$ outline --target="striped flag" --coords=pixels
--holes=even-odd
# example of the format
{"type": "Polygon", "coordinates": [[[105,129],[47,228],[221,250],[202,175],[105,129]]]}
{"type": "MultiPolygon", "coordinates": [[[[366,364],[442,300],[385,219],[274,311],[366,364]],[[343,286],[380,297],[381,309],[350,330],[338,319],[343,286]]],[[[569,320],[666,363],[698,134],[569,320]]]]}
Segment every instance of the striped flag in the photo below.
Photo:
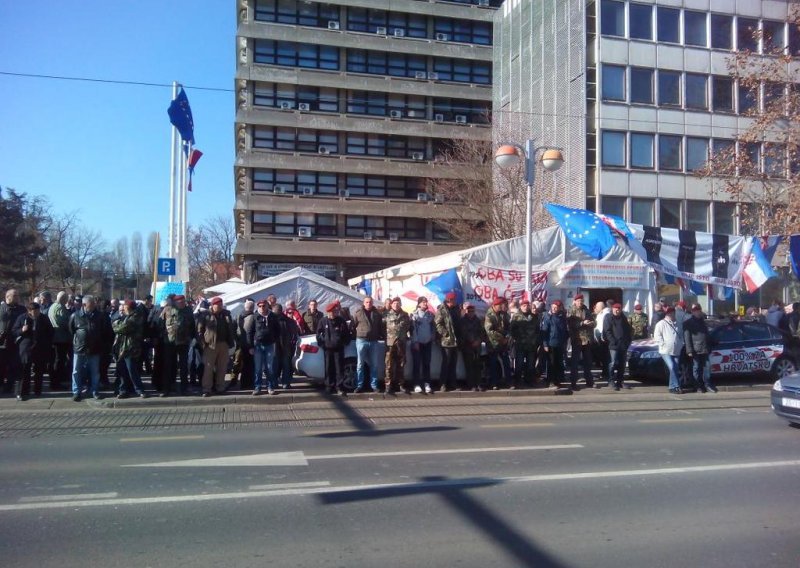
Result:
{"type": "Polygon", "coordinates": [[[187,161],[188,177],[187,191],[192,192],[192,179],[195,167],[201,157],[202,157],[203,153],[195,148],[191,148],[189,152],[187,161]]]}

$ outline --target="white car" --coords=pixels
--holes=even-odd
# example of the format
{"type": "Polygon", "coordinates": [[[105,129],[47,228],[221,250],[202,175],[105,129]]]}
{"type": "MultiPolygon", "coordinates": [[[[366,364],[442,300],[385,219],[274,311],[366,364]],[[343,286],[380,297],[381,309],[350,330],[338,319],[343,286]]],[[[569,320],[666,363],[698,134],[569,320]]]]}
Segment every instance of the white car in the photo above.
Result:
{"type": "MultiPolygon", "coordinates": [[[[318,346],[315,335],[307,335],[300,338],[296,367],[299,373],[306,375],[309,379],[323,381],[324,377],[324,359],[323,350],[318,346]]],[[[356,385],[356,370],[357,366],[356,343],[354,340],[349,342],[345,348],[345,388],[354,389],[356,385]]],[[[439,378],[441,367],[441,349],[434,344],[431,355],[431,380],[436,382],[439,378]]],[[[380,363],[378,370],[379,379],[383,381],[385,370],[383,363],[385,356],[385,341],[379,341],[378,353],[374,355],[380,363]]],[[[411,379],[413,371],[411,349],[409,341],[406,356],[405,375],[407,379],[411,379]]],[[[465,376],[463,358],[459,356],[456,371],[456,375],[459,380],[463,380],[465,376]]],[[[483,343],[481,350],[481,356],[486,355],[486,347],[483,343]]],[[[370,386],[368,377],[365,386],[370,386]]]]}

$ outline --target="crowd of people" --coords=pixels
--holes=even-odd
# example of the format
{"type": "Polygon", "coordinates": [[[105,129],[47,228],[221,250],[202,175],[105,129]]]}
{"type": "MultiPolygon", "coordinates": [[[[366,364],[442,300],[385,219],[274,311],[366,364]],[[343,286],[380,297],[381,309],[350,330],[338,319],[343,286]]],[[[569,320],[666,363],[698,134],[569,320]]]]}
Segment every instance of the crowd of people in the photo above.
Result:
{"type": "MultiPolygon", "coordinates": [[[[630,386],[624,382],[628,351],[632,341],[652,337],[669,372],[669,392],[678,393],[693,381],[691,388],[716,392],[709,371],[709,332],[701,306],[678,301],[673,307],[664,302],[655,303],[652,323],[639,303],[626,315],[620,303],[610,300],[586,307],[582,293],[574,296],[567,308],[560,299],[550,302],[495,299],[482,319],[470,301],[459,305],[453,292],[434,311],[425,297],[418,298],[416,309],[410,314],[402,309],[400,298],[392,298],[379,307],[369,296],[352,314],[336,300],[321,310],[313,299],[302,314],[291,298],[281,305],[273,294],[260,301],[246,300],[240,314],[234,318],[219,297],[192,304],[182,295],[170,295],[158,306],[149,295],[142,301],[98,301],[91,296],[45,293],[23,306],[15,290],[8,290],[0,307],[0,386],[20,400],[42,393],[44,375],[48,375],[50,391],[70,390],[74,401],[111,391],[119,398],[149,396],[141,376],[149,373],[152,387],[161,397],[195,394],[207,397],[238,387],[258,395],[292,388],[294,358],[301,335],[314,334],[324,356],[325,386],[331,394],[347,395],[344,349],[354,341],[357,361],[353,392],[420,393],[529,387],[600,388],[603,382],[616,391],[630,386]],[[442,354],[438,380],[431,379],[431,362],[434,343],[442,354]],[[463,362],[464,376],[457,376],[459,357],[463,362]],[[410,372],[406,371],[407,353],[411,354],[410,372]],[[601,368],[597,382],[592,370],[601,368]]],[[[788,316],[781,305],[767,313],[778,327],[799,329],[800,303],[788,316]]]]}

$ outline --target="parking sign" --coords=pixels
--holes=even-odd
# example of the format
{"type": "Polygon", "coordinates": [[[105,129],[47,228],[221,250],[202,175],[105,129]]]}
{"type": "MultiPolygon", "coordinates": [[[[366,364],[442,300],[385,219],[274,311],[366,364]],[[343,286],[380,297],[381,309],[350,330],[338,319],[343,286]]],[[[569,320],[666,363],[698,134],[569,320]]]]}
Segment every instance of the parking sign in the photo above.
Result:
{"type": "Polygon", "coordinates": [[[172,258],[159,258],[157,262],[158,262],[158,276],[176,276],[176,259],[172,258]]]}

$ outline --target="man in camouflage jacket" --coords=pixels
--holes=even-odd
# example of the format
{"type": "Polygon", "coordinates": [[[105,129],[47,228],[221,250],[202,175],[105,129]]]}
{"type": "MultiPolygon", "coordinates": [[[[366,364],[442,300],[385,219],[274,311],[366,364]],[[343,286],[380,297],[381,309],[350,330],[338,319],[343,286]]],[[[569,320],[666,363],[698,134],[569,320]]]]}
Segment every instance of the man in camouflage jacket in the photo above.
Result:
{"type": "Polygon", "coordinates": [[[511,368],[509,355],[510,341],[510,317],[503,307],[505,303],[503,299],[498,297],[493,301],[492,306],[487,312],[484,321],[484,326],[489,342],[489,382],[494,390],[500,389],[501,382],[507,385],[511,383],[511,368]]]}
{"type": "Polygon", "coordinates": [[[643,311],[641,304],[637,302],[634,307],[634,313],[628,318],[632,329],[632,340],[643,339],[647,339],[649,336],[649,323],[648,316],[643,311]]]}
{"type": "Polygon", "coordinates": [[[404,370],[407,342],[410,337],[411,322],[408,314],[402,310],[400,297],[391,299],[390,308],[385,314],[383,320],[384,335],[386,339],[385,372],[385,389],[387,394],[392,394],[401,388],[406,394],[410,393],[410,389],[405,380],[404,370]]]}
{"type": "Polygon", "coordinates": [[[442,392],[456,389],[456,373],[459,341],[457,332],[459,328],[460,310],[457,304],[457,296],[453,291],[446,294],[444,303],[438,307],[434,322],[442,356],[440,376],[440,389],[442,392]]]}
{"type": "Polygon", "coordinates": [[[510,324],[510,334],[514,341],[515,357],[513,388],[520,386],[521,381],[531,385],[534,378],[537,351],[540,343],[541,314],[531,311],[530,300],[522,299],[519,305],[519,311],[512,316],[510,324]]]}
{"type": "Polygon", "coordinates": [[[582,294],[578,294],[573,299],[573,304],[570,308],[567,315],[567,321],[572,349],[572,355],[570,363],[571,377],[571,386],[573,390],[578,390],[577,382],[578,378],[578,366],[582,365],[584,378],[587,387],[591,388],[594,384],[592,373],[592,354],[595,322],[591,312],[588,307],[584,305],[584,298],[582,294]]]}
{"type": "Polygon", "coordinates": [[[140,398],[146,398],[140,374],[142,349],[144,334],[144,322],[141,313],[137,310],[135,301],[130,300],[123,305],[121,309],[122,315],[112,323],[112,331],[116,334],[114,349],[117,355],[117,365],[119,369],[119,388],[117,398],[127,398],[130,386],[140,398]]]}
{"type": "Polygon", "coordinates": [[[185,395],[188,391],[188,363],[189,347],[196,331],[194,315],[191,308],[186,303],[185,295],[177,295],[173,300],[173,304],[163,309],[162,316],[165,320],[166,334],[164,345],[164,379],[161,386],[161,395],[166,396],[174,391],[177,375],[180,375],[180,394],[185,395]]]}

